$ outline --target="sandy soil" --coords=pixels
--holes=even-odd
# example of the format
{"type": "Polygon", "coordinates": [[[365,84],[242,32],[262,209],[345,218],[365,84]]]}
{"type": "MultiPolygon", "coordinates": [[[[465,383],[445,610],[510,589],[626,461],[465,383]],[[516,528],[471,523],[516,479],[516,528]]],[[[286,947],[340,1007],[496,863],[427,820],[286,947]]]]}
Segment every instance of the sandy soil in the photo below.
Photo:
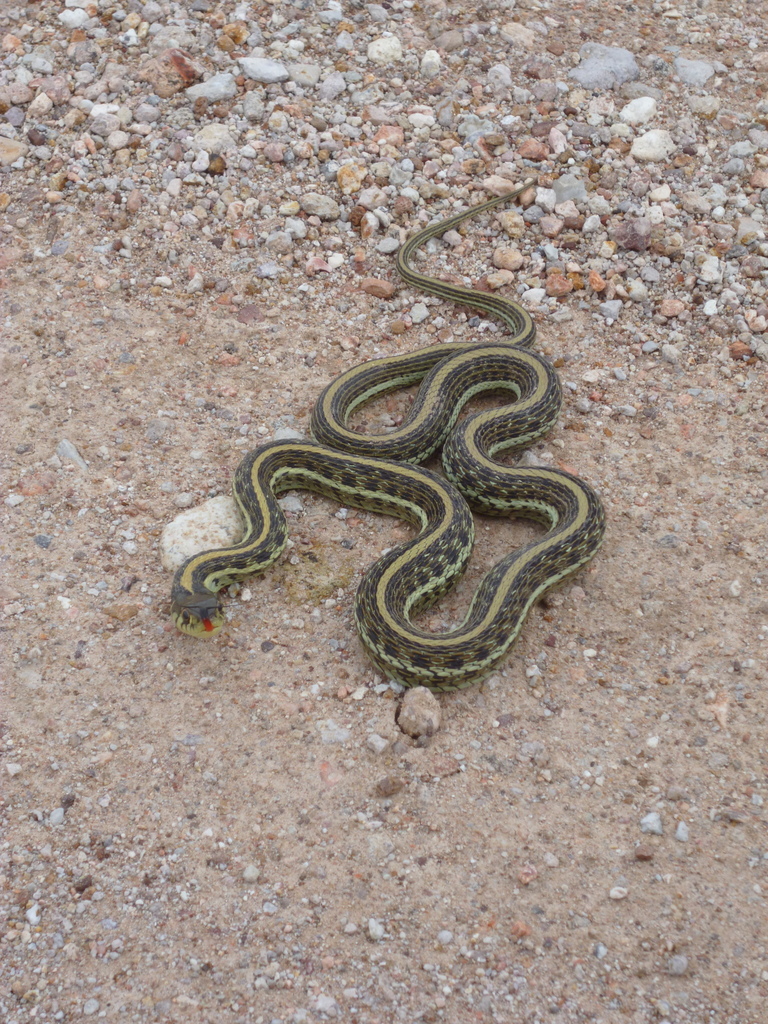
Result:
{"type": "MultiPolygon", "coordinates": [[[[434,299],[419,327],[402,320],[419,297],[400,286],[389,301],[360,291],[363,276],[396,281],[391,254],[325,225],[268,280],[253,276],[259,246],[239,249],[222,217],[223,245],[192,230],[163,237],[163,213],[127,215],[102,193],[47,200],[43,178],[7,167],[0,185],[10,198],[1,219],[3,499],[0,537],[3,673],[2,1009],[7,1021],[270,1021],[659,1021],[757,1024],[768,1019],[765,651],[768,628],[765,511],[768,443],[764,361],[732,359],[732,337],[695,316],[676,325],[636,304],[612,325],[574,291],[539,321],[539,348],[556,360],[567,388],[561,422],[536,455],[571,469],[600,489],[609,516],[606,544],[587,571],[534,610],[513,652],[486,684],[439,698],[443,724],[428,741],[411,741],[395,725],[400,696],[374,673],[354,632],[350,613],[357,580],[376,555],[408,534],[401,524],[305,494],[289,517],[293,544],[279,564],[228,602],[228,629],[209,644],[178,635],[167,618],[170,576],[160,565],[159,534],[181,509],[225,492],[240,455],[282,426],[304,431],[318,391],[342,369],[373,355],[474,335],[465,315],[434,299]],[[677,361],[642,349],[649,336],[665,343],[672,326],[681,333],[677,361]],[[345,262],[330,274],[307,276],[306,258],[337,253],[345,262]],[[199,293],[186,288],[198,271],[206,281],[199,293]]],[[[526,526],[481,519],[476,557],[465,581],[426,618],[436,628],[458,620],[483,570],[530,531],[526,526]]],[[[477,282],[505,237],[496,221],[473,222],[448,268],[477,282]]],[[[253,191],[279,203],[312,190],[343,200],[311,164],[289,193],[282,164],[266,164],[253,191]]],[[[396,419],[409,399],[400,396],[365,412],[370,430],[396,419]]],[[[738,112],[750,102],[726,77],[723,94],[738,112]]],[[[592,243],[585,237],[568,257],[588,265],[592,243]]],[[[677,295],[673,264],[656,295],[677,295]]],[[[578,50],[580,35],[569,20],[567,48],[578,50]]],[[[610,187],[619,202],[628,169],[610,187]]],[[[677,180],[669,164],[654,183],[677,180]]],[[[535,238],[515,241],[529,255],[535,238]]]]}

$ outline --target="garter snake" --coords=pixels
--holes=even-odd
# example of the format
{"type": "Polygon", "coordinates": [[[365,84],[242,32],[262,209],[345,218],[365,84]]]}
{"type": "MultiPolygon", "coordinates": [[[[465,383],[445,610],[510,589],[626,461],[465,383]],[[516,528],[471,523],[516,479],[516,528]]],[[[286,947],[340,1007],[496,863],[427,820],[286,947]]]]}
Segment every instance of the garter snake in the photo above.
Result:
{"type": "Polygon", "coordinates": [[[435,691],[457,690],[485,676],[516,639],[531,606],[543,593],[590,560],[602,542],[605,524],[602,504],[590,485],[559,469],[508,466],[493,458],[500,452],[518,452],[546,433],[556,421],[562,400],[558,377],[548,360],[531,351],[536,327],[527,312],[510,299],[430,278],[412,267],[410,260],[419,247],[471,217],[510,200],[533,184],[530,180],[513,190],[427,226],[405,242],[398,254],[397,269],[406,282],[422,290],[477,309],[502,321],[512,331],[509,340],[489,343],[443,343],[413,352],[370,360],[341,374],[322,393],[311,416],[314,441],[271,442],[248,454],[236,471],[232,487],[246,524],[244,540],[232,547],[194,555],[175,573],[171,613],[179,629],[196,636],[216,633],[224,619],[217,592],[231,582],[264,570],[276,560],[286,543],[285,521],[275,495],[295,487],[317,491],[349,505],[398,516],[420,526],[418,537],[385,553],[364,575],[356,597],[354,614],[358,631],[373,661],[391,678],[407,686],[423,685],[435,691]],[[501,559],[483,578],[462,623],[449,633],[433,634],[411,620],[447,590],[464,569],[472,547],[474,526],[467,505],[487,515],[510,515],[539,520],[549,528],[545,535],[501,559]],[[387,435],[362,435],[346,426],[350,413],[376,397],[421,381],[418,395],[402,425],[387,435]],[[464,405],[476,394],[508,391],[512,403],[457,420],[464,405]],[[440,448],[446,480],[417,466],[440,448]]]}

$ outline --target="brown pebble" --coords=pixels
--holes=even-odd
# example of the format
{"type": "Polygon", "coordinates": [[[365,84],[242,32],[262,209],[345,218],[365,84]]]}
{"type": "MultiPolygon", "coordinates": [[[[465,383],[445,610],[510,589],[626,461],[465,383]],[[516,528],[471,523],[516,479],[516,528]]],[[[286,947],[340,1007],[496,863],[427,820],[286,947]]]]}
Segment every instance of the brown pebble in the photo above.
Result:
{"type": "Polygon", "coordinates": [[[394,293],[395,289],[394,285],[387,281],[374,278],[368,277],[363,279],[360,286],[362,291],[376,297],[386,299],[391,298],[394,293]]]}
{"type": "Polygon", "coordinates": [[[653,860],[654,854],[653,848],[647,844],[639,844],[634,851],[634,856],[636,860],[645,862],[653,860]]]}
{"type": "Polygon", "coordinates": [[[138,605],[130,603],[117,603],[106,606],[102,609],[103,613],[112,618],[122,622],[127,621],[137,615],[140,609],[138,605]]]}
{"type": "Polygon", "coordinates": [[[520,146],[518,150],[520,157],[536,162],[546,160],[549,155],[549,147],[544,143],[532,138],[524,141],[520,146]]]}
{"type": "Polygon", "coordinates": [[[385,797],[391,796],[401,791],[405,785],[405,781],[397,777],[388,775],[380,779],[376,784],[376,792],[378,796],[385,797]]]}
{"type": "Polygon", "coordinates": [[[545,289],[548,296],[561,296],[573,290],[573,282],[564,277],[558,273],[554,273],[549,275],[546,282],[545,289]]]}
{"type": "Polygon", "coordinates": [[[737,360],[749,359],[752,355],[752,349],[747,343],[740,341],[736,341],[729,346],[729,353],[732,359],[737,360]]]}
{"type": "Polygon", "coordinates": [[[607,284],[606,280],[594,269],[589,271],[588,280],[589,286],[591,290],[598,293],[602,291],[606,288],[607,284]]]}
{"type": "Polygon", "coordinates": [[[685,303],[678,299],[665,299],[660,303],[659,312],[663,317],[672,318],[679,316],[685,309],[685,303]]]}

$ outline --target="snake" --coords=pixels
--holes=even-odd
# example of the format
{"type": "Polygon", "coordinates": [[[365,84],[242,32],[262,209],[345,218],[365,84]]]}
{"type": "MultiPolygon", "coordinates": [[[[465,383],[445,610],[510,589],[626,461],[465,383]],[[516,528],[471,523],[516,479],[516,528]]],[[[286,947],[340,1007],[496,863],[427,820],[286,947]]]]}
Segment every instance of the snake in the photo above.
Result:
{"type": "Polygon", "coordinates": [[[603,506],[593,487],[573,474],[555,467],[510,465],[496,456],[516,455],[549,432],[559,416],[562,396],[557,372],[546,358],[532,350],[537,330],[528,312],[513,299],[429,277],[413,267],[413,256],[426,242],[521,194],[535,182],[531,178],[509,191],[429,224],[406,240],[398,252],[396,267],[406,284],[494,317],[507,328],[511,336],[488,342],[443,342],[414,351],[370,359],[340,374],[321,393],[311,415],[311,440],[270,441],[244,457],[233,477],[233,494],[245,524],[243,539],[234,545],[193,555],[175,572],[170,613],[180,631],[198,637],[216,635],[226,620],[219,593],[230,584],[264,571],[277,560],[288,542],[287,525],[276,496],[292,489],[309,489],[346,505],[395,516],[417,526],[416,537],[382,554],[364,574],[355,597],[353,620],[372,661],[387,677],[406,687],[423,686],[435,692],[458,690],[486,677],[515,642],[534,602],[591,560],[603,541],[606,520],[603,506]],[[472,511],[485,515],[522,517],[544,523],[546,533],[499,560],[479,583],[463,621],[449,632],[433,633],[413,619],[445,594],[462,574],[471,554],[474,537],[472,511]],[[351,414],[375,398],[418,383],[418,392],[403,423],[387,434],[363,434],[349,427],[351,414]],[[501,392],[509,399],[505,405],[460,417],[465,405],[475,396],[501,392]],[[419,465],[441,450],[443,476],[419,465]]]}

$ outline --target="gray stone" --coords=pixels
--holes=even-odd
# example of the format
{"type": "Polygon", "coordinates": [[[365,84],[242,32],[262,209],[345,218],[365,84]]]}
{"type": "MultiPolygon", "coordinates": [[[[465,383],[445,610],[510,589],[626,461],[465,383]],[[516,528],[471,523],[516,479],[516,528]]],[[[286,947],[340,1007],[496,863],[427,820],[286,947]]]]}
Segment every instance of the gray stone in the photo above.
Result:
{"type": "Polygon", "coordinates": [[[681,57],[677,57],[674,62],[675,71],[683,83],[690,86],[700,88],[714,75],[715,71],[714,67],[710,64],[704,61],[698,60],[691,60],[681,57]]]}
{"type": "Polygon", "coordinates": [[[320,725],[320,737],[322,742],[326,744],[334,744],[346,742],[351,736],[351,730],[337,725],[331,718],[320,725]]]}
{"type": "Polygon", "coordinates": [[[687,972],[689,964],[687,957],[683,955],[679,954],[670,958],[668,962],[667,969],[669,974],[675,976],[681,976],[687,972]]]}
{"type": "Polygon", "coordinates": [[[338,218],[340,214],[340,208],[336,201],[330,197],[315,193],[307,193],[300,197],[301,206],[305,213],[317,216],[322,220],[334,220],[338,218]]]}
{"type": "Polygon", "coordinates": [[[667,160],[675,151],[676,147],[671,135],[668,131],[661,129],[653,129],[648,131],[633,142],[630,152],[632,157],[638,160],[646,162],[657,162],[667,160]]]}
{"type": "Polygon", "coordinates": [[[259,121],[263,118],[265,110],[265,105],[261,96],[255,91],[246,92],[243,102],[243,111],[246,118],[251,121],[259,121]]]}
{"type": "Polygon", "coordinates": [[[237,94],[237,87],[234,76],[226,71],[213,76],[205,81],[192,86],[186,89],[186,95],[193,101],[199,98],[204,98],[212,102],[233,97],[237,94]]]}
{"type": "Polygon", "coordinates": [[[586,186],[582,180],[574,175],[570,174],[564,174],[553,182],[552,187],[556,197],[556,204],[560,204],[572,199],[576,203],[586,200],[587,196],[586,186]]]}
{"type": "Polygon", "coordinates": [[[500,92],[511,89],[513,83],[511,70],[507,65],[501,64],[495,64],[488,70],[486,78],[487,85],[495,92],[500,92]]]}
{"type": "Polygon", "coordinates": [[[607,319],[616,320],[619,316],[623,307],[623,302],[619,299],[614,300],[610,300],[600,303],[598,308],[600,314],[607,319]]]}
{"type": "Polygon", "coordinates": [[[318,95],[321,99],[328,100],[332,100],[343,94],[346,90],[346,83],[343,76],[340,72],[334,71],[322,81],[318,87],[318,95]]]}
{"type": "Polygon", "coordinates": [[[583,45],[579,52],[582,59],[581,63],[569,73],[569,77],[573,78],[586,88],[595,89],[608,89],[635,79],[639,76],[639,68],[631,51],[618,47],[610,47],[597,43],[590,42],[583,45]]]}
{"type": "Polygon", "coordinates": [[[492,121],[485,118],[481,118],[475,114],[467,114],[461,121],[458,126],[458,134],[469,141],[471,141],[483,135],[494,132],[496,129],[492,121]]]}
{"type": "Polygon", "coordinates": [[[56,453],[60,459],[73,463],[85,472],[88,472],[88,466],[73,443],[66,439],[62,439],[57,446],[56,453]]]}

